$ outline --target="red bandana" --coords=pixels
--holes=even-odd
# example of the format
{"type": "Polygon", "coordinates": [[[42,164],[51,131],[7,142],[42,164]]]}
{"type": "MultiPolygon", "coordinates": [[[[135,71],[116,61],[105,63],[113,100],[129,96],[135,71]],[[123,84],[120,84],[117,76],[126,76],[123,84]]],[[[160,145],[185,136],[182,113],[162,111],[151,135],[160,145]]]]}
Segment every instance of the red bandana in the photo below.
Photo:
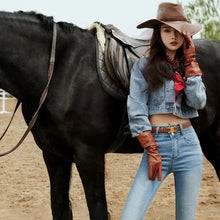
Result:
{"type": "Polygon", "coordinates": [[[179,66],[179,62],[177,58],[176,58],[172,60],[167,54],[168,62],[171,66],[174,72],[174,80],[175,96],[175,103],[177,100],[177,93],[183,89],[185,85],[185,83],[181,76],[178,72],[177,69],[179,66]]]}

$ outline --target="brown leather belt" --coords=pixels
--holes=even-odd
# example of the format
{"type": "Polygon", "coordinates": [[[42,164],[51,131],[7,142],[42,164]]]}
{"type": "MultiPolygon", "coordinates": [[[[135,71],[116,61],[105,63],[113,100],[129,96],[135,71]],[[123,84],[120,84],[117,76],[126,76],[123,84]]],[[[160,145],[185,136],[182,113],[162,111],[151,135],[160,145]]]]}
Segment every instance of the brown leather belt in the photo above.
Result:
{"type": "MultiPolygon", "coordinates": [[[[159,128],[158,133],[174,133],[179,130],[181,129],[179,125],[177,126],[163,127],[165,128],[161,127],[159,128]]],[[[188,123],[182,124],[183,129],[188,127],[191,126],[191,122],[186,122],[188,123]]],[[[152,133],[156,133],[157,128],[153,127],[155,128],[152,128],[152,133]]]]}

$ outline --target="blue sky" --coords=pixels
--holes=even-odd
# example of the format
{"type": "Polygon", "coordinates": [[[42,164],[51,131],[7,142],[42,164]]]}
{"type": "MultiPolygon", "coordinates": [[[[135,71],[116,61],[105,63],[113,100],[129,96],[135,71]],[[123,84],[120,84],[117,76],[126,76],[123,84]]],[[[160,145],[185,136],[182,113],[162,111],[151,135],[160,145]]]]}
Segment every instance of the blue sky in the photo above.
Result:
{"type": "MultiPolygon", "coordinates": [[[[167,0],[163,1],[163,0],[112,0],[53,0],[5,0],[1,1],[0,8],[1,11],[8,11],[12,12],[20,10],[27,11],[35,11],[43,14],[49,16],[53,16],[56,21],[64,21],[68,22],[73,23],[83,28],[89,27],[94,21],[98,21],[104,24],[112,24],[121,29],[125,33],[131,36],[136,36],[140,35],[144,31],[136,29],[136,25],[146,20],[156,17],[157,10],[159,3],[163,2],[167,2],[167,0]]],[[[170,2],[176,3],[176,0],[168,0],[170,2]]],[[[184,0],[184,4],[189,1],[184,0]]]]}

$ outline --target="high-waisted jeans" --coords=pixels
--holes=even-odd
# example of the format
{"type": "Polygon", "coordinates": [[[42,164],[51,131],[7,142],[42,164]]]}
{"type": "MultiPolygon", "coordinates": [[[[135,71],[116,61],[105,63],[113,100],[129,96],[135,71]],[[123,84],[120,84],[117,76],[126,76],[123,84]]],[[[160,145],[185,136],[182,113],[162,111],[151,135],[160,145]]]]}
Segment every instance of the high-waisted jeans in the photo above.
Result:
{"type": "MultiPolygon", "coordinates": [[[[162,158],[162,181],[154,180],[156,181],[149,180],[148,175],[148,157],[145,150],[144,152],[141,163],[131,188],[124,208],[120,220],[142,220],[144,217],[153,199],[161,184],[168,174],[174,173],[176,202],[176,220],[194,220],[196,215],[197,204],[203,165],[203,156],[198,138],[192,126],[183,129],[181,124],[179,124],[181,128],[180,130],[174,133],[152,133],[153,136],[159,148],[159,153],[162,158]]],[[[168,126],[160,126],[164,128],[168,126]]],[[[160,207],[158,207],[158,211],[160,211],[160,207]]],[[[165,215],[163,219],[166,219],[165,215]]],[[[159,127],[157,127],[158,132],[159,127]]]]}

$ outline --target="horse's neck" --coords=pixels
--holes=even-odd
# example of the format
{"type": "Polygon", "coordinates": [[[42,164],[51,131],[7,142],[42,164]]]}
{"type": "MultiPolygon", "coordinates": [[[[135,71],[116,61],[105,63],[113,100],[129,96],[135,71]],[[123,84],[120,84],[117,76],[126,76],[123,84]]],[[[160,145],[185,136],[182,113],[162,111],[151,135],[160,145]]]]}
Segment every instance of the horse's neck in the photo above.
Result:
{"type": "Polygon", "coordinates": [[[43,90],[43,86],[44,86],[47,79],[47,71],[49,63],[50,52],[51,42],[51,38],[50,34],[42,31],[39,24],[34,24],[30,22],[24,21],[17,19],[6,19],[0,18],[0,45],[1,43],[0,52],[0,87],[6,90],[13,95],[19,99],[24,99],[28,96],[39,96],[39,93],[43,90]]]}

